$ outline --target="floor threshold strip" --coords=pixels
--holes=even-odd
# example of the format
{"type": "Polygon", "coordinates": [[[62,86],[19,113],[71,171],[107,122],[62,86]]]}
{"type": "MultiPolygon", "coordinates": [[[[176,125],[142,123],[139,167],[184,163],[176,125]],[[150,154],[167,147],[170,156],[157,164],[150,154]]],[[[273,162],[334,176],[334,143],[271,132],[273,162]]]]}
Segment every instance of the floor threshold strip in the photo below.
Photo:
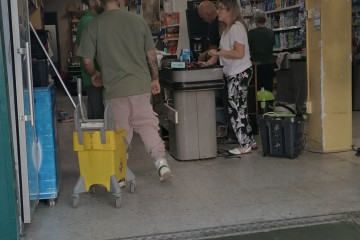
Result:
{"type": "Polygon", "coordinates": [[[243,224],[239,224],[199,229],[168,233],[132,237],[122,238],[120,239],[124,240],[197,240],[195,239],[201,240],[218,238],[241,235],[285,229],[297,227],[303,227],[324,224],[334,223],[343,221],[360,223],[360,212],[348,212],[346,213],[342,213],[316,216],[299,218],[285,219],[281,220],[260,222],[243,224]]]}

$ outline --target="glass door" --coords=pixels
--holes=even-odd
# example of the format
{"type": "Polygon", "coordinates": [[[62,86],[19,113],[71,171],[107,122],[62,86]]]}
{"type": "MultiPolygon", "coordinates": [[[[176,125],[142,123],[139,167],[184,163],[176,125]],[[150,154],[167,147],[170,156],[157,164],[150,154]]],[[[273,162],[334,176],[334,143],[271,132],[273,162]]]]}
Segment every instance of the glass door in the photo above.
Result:
{"type": "Polygon", "coordinates": [[[14,73],[15,83],[16,105],[16,120],[17,128],[18,150],[20,170],[21,198],[23,223],[30,223],[32,215],[37,205],[39,197],[38,182],[38,171],[39,147],[35,128],[34,105],[33,91],[32,72],[32,68],[29,27],[29,17],[28,0],[10,0],[11,18],[11,25],[12,29],[14,73]]]}

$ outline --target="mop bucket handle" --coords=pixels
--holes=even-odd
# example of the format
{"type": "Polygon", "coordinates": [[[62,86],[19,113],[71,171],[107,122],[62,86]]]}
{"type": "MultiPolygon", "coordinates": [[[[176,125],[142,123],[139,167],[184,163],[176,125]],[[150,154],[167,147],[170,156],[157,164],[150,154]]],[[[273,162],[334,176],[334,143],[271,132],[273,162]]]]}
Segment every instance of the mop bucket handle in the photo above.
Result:
{"type": "Polygon", "coordinates": [[[81,119],[85,121],[86,120],[83,108],[82,97],[82,82],[81,78],[77,78],[77,85],[78,99],[80,110],[81,119]]]}

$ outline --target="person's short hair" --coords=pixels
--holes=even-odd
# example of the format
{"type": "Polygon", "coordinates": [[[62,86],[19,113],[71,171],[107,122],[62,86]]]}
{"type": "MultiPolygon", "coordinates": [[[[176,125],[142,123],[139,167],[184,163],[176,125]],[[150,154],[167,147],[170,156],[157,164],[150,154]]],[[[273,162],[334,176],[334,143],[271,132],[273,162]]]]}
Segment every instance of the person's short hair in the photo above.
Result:
{"type": "Polygon", "coordinates": [[[264,12],[260,10],[259,10],[257,11],[256,11],[254,15],[254,19],[255,23],[257,23],[264,24],[266,21],[266,16],[264,12]]]}
{"type": "Polygon", "coordinates": [[[101,5],[104,7],[107,3],[114,2],[117,0],[100,0],[101,5]]]}

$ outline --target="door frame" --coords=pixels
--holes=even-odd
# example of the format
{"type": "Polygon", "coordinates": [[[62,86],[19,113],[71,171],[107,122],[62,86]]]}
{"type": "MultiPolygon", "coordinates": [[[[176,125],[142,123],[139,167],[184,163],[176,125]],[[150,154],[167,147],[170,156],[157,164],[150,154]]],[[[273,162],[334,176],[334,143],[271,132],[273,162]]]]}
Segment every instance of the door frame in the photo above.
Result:
{"type": "Polygon", "coordinates": [[[8,67],[12,65],[8,61],[9,56],[6,58],[6,50],[12,49],[7,47],[10,42],[10,36],[5,36],[4,32],[8,32],[9,22],[5,20],[7,11],[7,5],[4,0],[1,0],[0,4],[1,8],[0,15],[0,19],[2,19],[2,23],[0,26],[0,150],[0,183],[1,181],[0,188],[1,195],[6,197],[0,199],[0,225],[0,239],[20,239],[20,214],[16,199],[18,198],[19,190],[16,183],[17,179],[15,167],[14,155],[12,141],[12,131],[10,131],[11,107],[14,103],[12,100],[11,93],[9,86],[8,67]]]}
{"type": "MultiPolygon", "coordinates": [[[[29,14],[28,4],[27,0],[10,0],[8,7],[10,16],[9,19],[12,38],[10,50],[8,51],[12,51],[12,68],[13,84],[14,106],[15,112],[11,122],[14,130],[14,127],[17,134],[13,133],[13,139],[17,146],[18,181],[18,187],[20,190],[20,205],[22,219],[21,223],[30,223],[31,219],[39,200],[38,185],[36,186],[37,190],[37,195],[33,200],[30,196],[31,193],[29,175],[29,160],[38,157],[36,156],[30,156],[33,150],[29,148],[29,143],[27,137],[27,132],[30,128],[36,135],[34,120],[34,114],[30,106],[30,112],[26,114],[25,103],[25,97],[29,97],[29,104],[33,103],[33,90],[32,75],[31,62],[30,39],[29,14]],[[27,26],[21,26],[27,29],[27,31],[23,31],[23,35],[20,35],[20,31],[19,10],[24,10],[25,18],[23,15],[23,24],[27,26]],[[27,96],[25,96],[24,87],[24,79],[28,76],[27,89],[27,96]],[[22,37],[26,38],[27,48],[21,44],[22,42],[22,37]],[[25,57],[29,61],[26,65],[22,62],[25,57]],[[23,9],[19,9],[19,1],[21,1],[23,9]],[[25,67],[28,75],[23,77],[25,67]]],[[[36,172],[32,177],[36,177],[36,185],[37,183],[37,163],[34,163],[34,167],[36,172]]],[[[23,229],[21,225],[21,231],[23,229]]]]}

